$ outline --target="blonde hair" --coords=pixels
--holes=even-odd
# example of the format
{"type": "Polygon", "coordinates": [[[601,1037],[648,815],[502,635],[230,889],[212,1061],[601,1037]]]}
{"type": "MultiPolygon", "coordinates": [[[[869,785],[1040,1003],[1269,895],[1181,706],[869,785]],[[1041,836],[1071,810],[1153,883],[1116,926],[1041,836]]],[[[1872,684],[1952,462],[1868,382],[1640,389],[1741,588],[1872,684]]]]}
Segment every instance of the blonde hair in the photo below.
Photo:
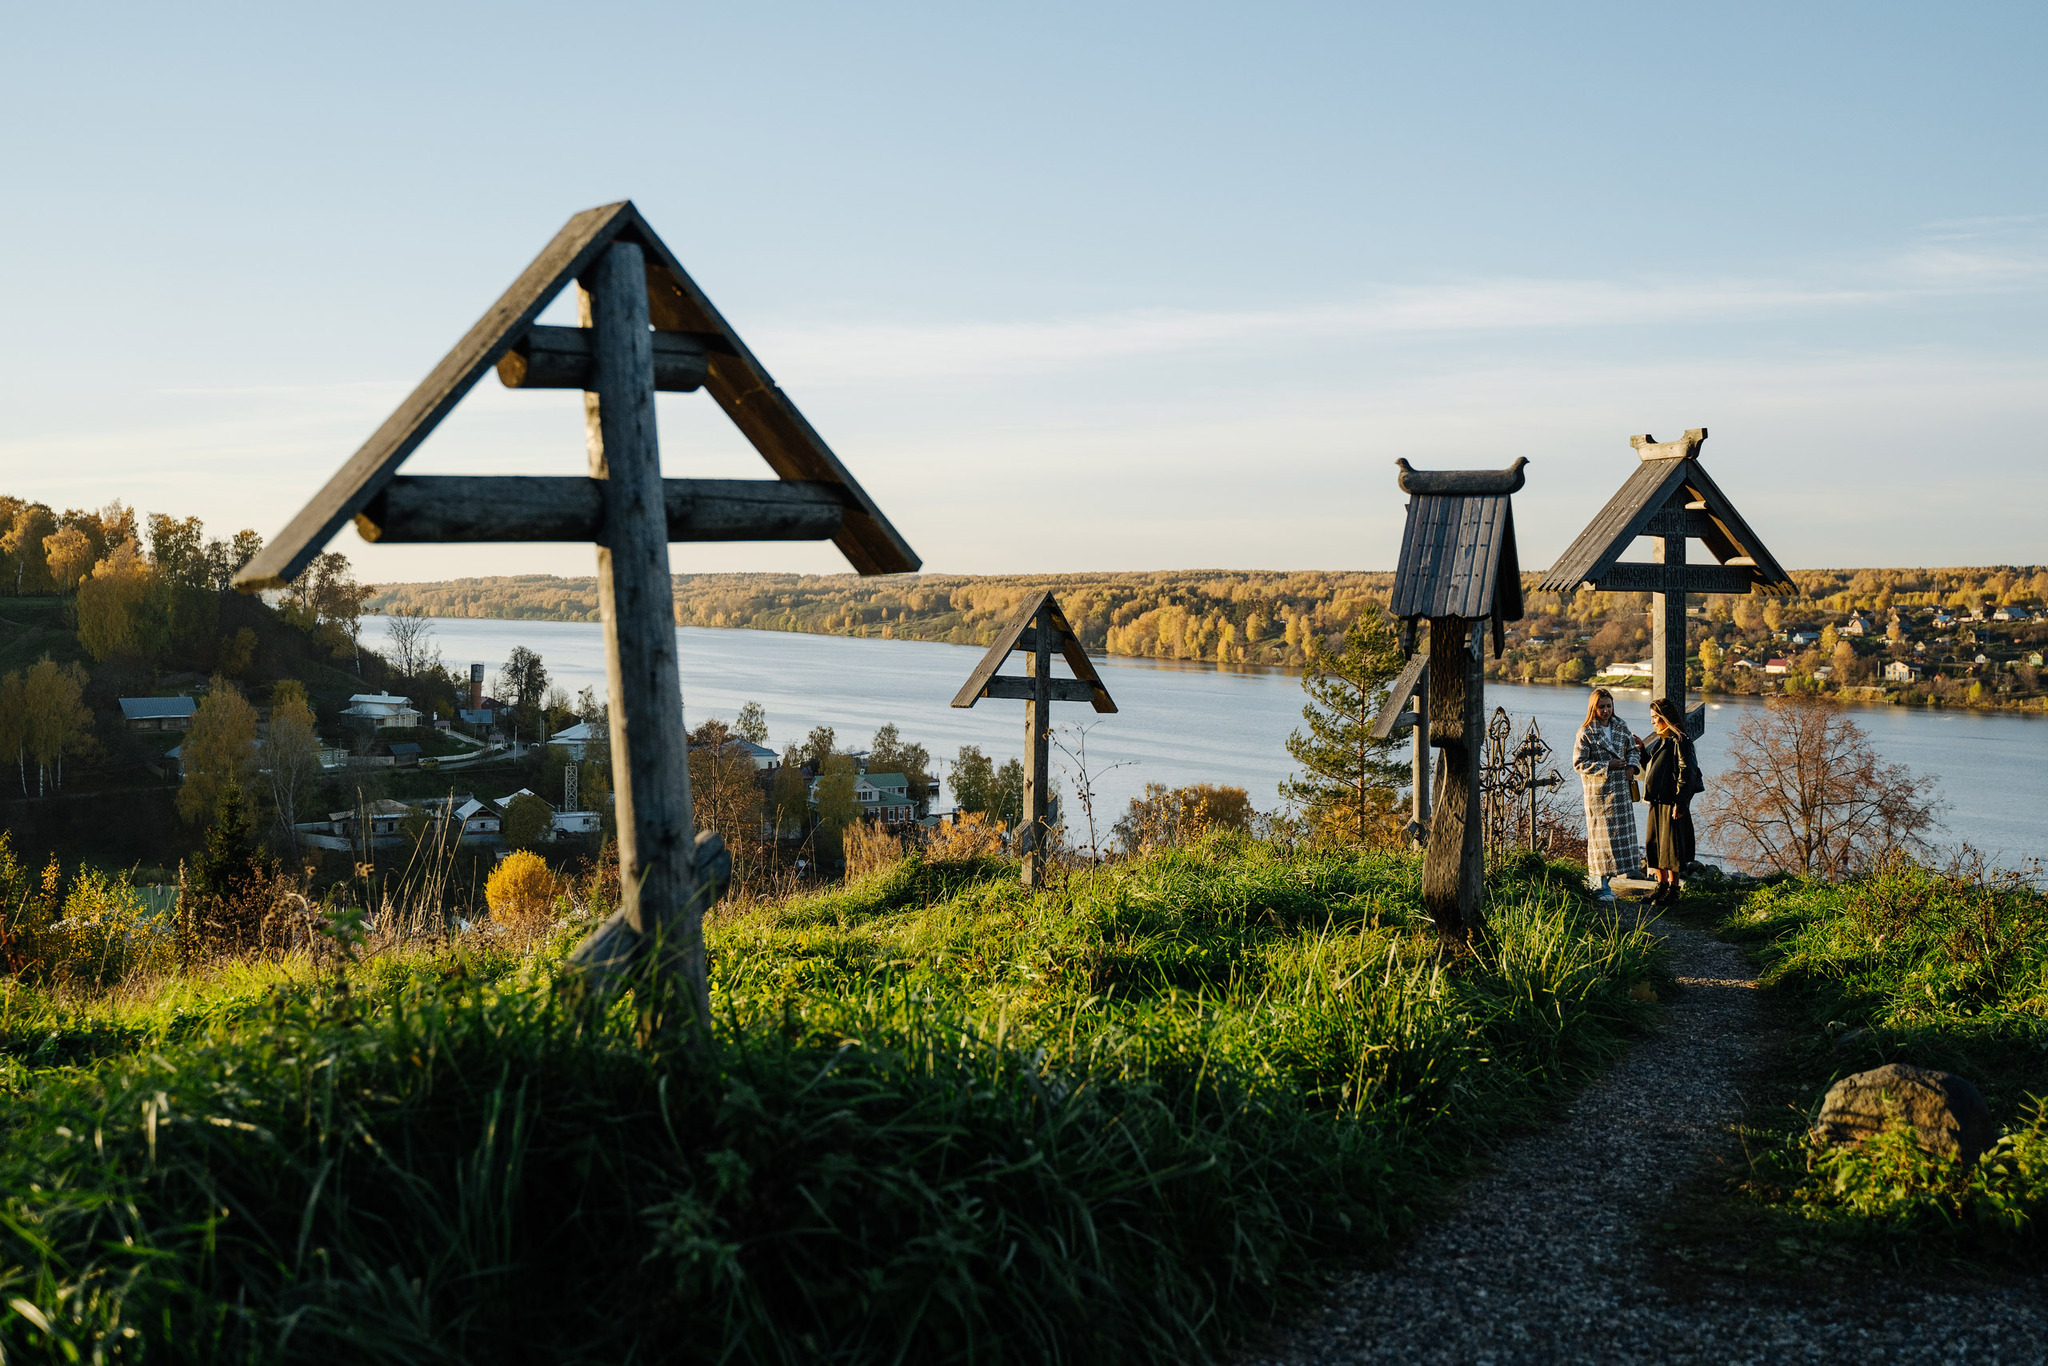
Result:
{"type": "Polygon", "coordinates": [[[1591,725],[1599,723],[1598,709],[1600,701],[1604,699],[1611,704],[1613,700],[1612,693],[1605,687],[1596,687],[1592,691],[1589,701],[1584,724],[1591,725]]]}

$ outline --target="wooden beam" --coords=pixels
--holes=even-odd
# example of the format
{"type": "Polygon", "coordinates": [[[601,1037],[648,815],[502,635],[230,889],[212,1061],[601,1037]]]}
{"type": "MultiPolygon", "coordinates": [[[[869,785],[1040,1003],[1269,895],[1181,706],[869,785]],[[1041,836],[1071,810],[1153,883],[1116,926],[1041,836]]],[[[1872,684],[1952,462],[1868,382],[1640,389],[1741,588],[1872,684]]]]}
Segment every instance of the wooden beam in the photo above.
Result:
{"type": "Polygon", "coordinates": [[[592,389],[584,394],[590,471],[605,491],[604,531],[597,549],[599,603],[604,626],[622,911],[649,955],[652,993],[639,1003],[643,1023],[660,1018],[662,994],[672,990],[702,1029],[710,1022],[697,862],[654,401],[650,331],[643,251],[635,243],[617,242],[597,260],[588,291],[580,293],[584,324],[596,329],[592,389]]]}
{"type": "Polygon", "coordinates": [[[1396,728],[1413,723],[1405,719],[1409,700],[1414,697],[1428,665],[1428,653],[1424,651],[1413,654],[1392,685],[1385,703],[1370,729],[1370,737],[1376,740],[1388,740],[1396,728]]]}
{"type": "MultiPolygon", "coordinates": [[[[1686,688],[1686,590],[1674,585],[1654,595],[1652,609],[1653,697],[1668,697],[1674,701],[1683,717],[1686,688]]],[[[1658,563],[1676,585],[1686,582],[1687,544],[1685,536],[1673,534],[1656,537],[1655,549],[1658,563]]]]}
{"type": "MultiPolygon", "coordinates": [[[[588,329],[536,325],[497,362],[497,373],[505,387],[524,389],[587,389],[592,371],[591,341],[588,329]]],[[[701,387],[708,373],[710,352],[723,345],[723,339],[713,334],[656,331],[652,343],[655,389],[667,392],[689,392],[701,387]]]]}
{"type": "Polygon", "coordinates": [[[1049,708],[1052,700],[1051,653],[1056,607],[1049,592],[1041,600],[1033,619],[1034,648],[1026,657],[1027,680],[1032,694],[1026,704],[1026,729],[1024,823],[1022,834],[1022,883],[1035,889],[1045,883],[1050,839],[1049,813],[1050,721],[1049,708]]]}
{"type": "MultiPolygon", "coordinates": [[[[364,540],[380,543],[599,541],[604,523],[605,493],[600,480],[573,476],[394,476],[355,519],[364,540]]],[[[666,479],[661,483],[669,542],[752,540],[828,540],[841,526],[845,497],[842,485],[771,480],[666,479]]]]}
{"type": "Polygon", "coordinates": [[[234,579],[241,591],[287,586],[365,504],[382,484],[512,344],[565,285],[586,270],[628,220],[638,220],[629,203],[620,202],[576,214],[498,300],[330,480],[234,579]]]}
{"type": "Polygon", "coordinates": [[[1735,594],[1748,593],[1758,580],[1756,574],[1749,568],[1718,566],[1688,566],[1670,569],[1656,564],[1620,563],[1606,567],[1591,584],[1596,590],[1609,592],[1622,591],[1658,592],[1674,589],[1689,592],[1735,594]]]}
{"type": "Polygon", "coordinates": [[[1675,535],[1704,540],[1711,537],[1725,534],[1715,521],[1703,511],[1667,508],[1650,517],[1642,534],[1657,536],[1675,535]]]}
{"type": "Polygon", "coordinates": [[[1031,701],[1038,697],[1041,684],[1045,690],[1046,700],[1064,702],[1093,702],[1095,688],[1085,680],[1050,677],[1043,680],[997,675],[987,680],[978,696],[987,698],[1031,701]]]}
{"type": "Polygon", "coordinates": [[[1479,765],[1485,740],[1482,649],[1478,623],[1462,617],[1432,618],[1429,641],[1428,723],[1430,743],[1442,752],[1437,806],[1431,817],[1422,884],[1423,901],[1439,932],[1447,936],[1464,936],[1479,927],[1483,891],[1484,858],[1479,765]]]}

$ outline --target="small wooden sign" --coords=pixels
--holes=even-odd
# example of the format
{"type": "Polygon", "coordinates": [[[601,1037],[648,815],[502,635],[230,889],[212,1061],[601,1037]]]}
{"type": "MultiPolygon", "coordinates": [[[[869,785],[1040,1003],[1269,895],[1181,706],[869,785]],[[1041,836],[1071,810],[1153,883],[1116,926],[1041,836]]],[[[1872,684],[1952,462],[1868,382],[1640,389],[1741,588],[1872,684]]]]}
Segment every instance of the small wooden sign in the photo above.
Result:
{"type": "Polygon", "coordinates": [[[1090,702],[1097,713],[1114,713],[1118,709],[1050,591],[1026,602],[1001,631],[950,705],[957,708],[971,707],[982,698],[1023,699],[1026,703],[1024,823],[1020,841],[1023,860],[1022,881],[1028,887],[1042,886],[1050,830],[1048,818],[1050,706],[1053,701],[1090,702]],[[1013,651],[1022,649],[1025,654],[1025,677],[998,675],[997,671],[1013,651]],[[1076,676],[1072,679],[1054,678],[1051,673],[1051,656],[1056,647],[1076,676]]]}

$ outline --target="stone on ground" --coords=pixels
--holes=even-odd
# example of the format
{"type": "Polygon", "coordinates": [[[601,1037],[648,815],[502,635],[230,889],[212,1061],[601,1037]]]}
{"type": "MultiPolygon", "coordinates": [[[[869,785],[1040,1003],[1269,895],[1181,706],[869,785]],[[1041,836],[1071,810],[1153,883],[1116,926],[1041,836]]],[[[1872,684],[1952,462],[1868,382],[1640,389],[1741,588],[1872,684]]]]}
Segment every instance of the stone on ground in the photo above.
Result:
{"type": "Polygon", "coordinates": [[[1838,1080],[1829,1090],[1811,1134],[1814,1142],[1827,1146],[1853,1145],[1881,1131],[1893,1114],[1911,1126],[1923,1151],[1942,1156],[1959,1156],[1964,1163],[1974,1162],[1995,1140],[1995,1128],[1985,1100],[1971,1082],[1949,1073],[1899,1064],[1891,1064],[1838,1080]]]}

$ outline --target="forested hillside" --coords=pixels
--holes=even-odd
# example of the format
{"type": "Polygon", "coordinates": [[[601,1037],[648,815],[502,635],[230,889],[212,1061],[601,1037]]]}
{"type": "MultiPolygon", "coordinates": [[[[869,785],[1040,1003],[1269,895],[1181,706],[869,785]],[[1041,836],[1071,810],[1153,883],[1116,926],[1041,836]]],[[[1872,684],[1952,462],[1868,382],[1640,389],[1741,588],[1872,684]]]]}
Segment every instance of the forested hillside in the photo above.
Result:
{"type": "MultiPolygon", "coordinates": [[[[1024,598],[1048,588],[1056,592],[1087,647],[1096,654],[1299,668],[1312,639],[1332,643],[1369,608],[1386,604],[1393,575],[1379,571],[1190,571],[1064,575],[859,577],[852,575],[705,574],[676,576],[678,624],[986,644],[1024,598]]],[[[1890,652],[1922,662],[1924,677],[1898,694],[1967,705],[1970,682],[1980,683],[1979,697],[2022,699],[2039,693],[2030,658],[2040,624],[1936,636],[1930,617],[1935,607],[1992,609],[2048,599],[2048,568],[2039,565],[1936,569],[1796,570],[1797,595],[1784,599],[1705,597],[1693,626],[1694,645],[1714,639],[1696,684],[1739,692],[1765,686],[1736,664],[1747,655],[1762,663],[1781,654],[1800,667],[1800,687],[1833,678],[1833,687],[1877,685],[1890,652]],[[1840,634],[1814,659],[1821,634],[1856,612],[1875,614],[1876,635],[1851,647],[1852,658],[1834,660],[1840,634]],[[1903,616],[1899,640],[1886,633],[1894,610],[1903,616]],[[1804,627],[1816,636],[1812,643],[1791,640],[1804,627]]],[[[1534,573],[1525,576],[1529,615],[1508,629],[1508,653],[1488,671],[1515,681],[1578,683],[1647,652],[1648,597],[1638,593],[1539,594],[1534,573]]],[[[369,601],[370,611],[422,610],[435,616],[595,621],[595,580],[536,575],[390,585],[369,601]]]]}

